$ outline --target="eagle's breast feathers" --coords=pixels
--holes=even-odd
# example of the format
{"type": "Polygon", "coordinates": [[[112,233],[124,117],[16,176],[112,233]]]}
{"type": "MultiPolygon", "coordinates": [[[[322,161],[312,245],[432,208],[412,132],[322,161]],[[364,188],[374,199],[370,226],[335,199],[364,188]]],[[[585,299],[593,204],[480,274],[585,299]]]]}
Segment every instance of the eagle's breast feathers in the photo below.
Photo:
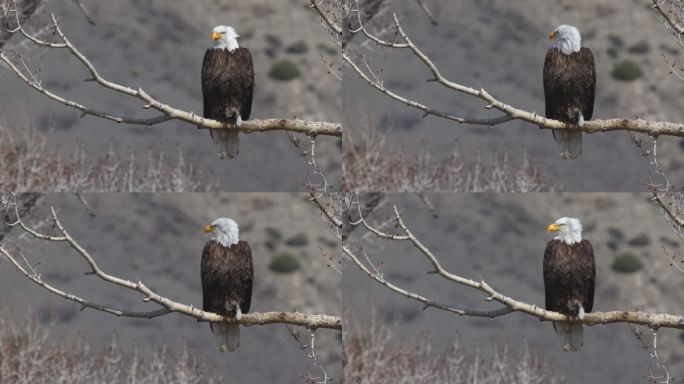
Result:
{"type": "Polygon", "coordinates": [[[543,269],[546,303],[546,309],[577,317],[581,306],[586,313],[591,312],[593,308],[595,281],[596,274],[593,248],[588,240],[583,240],[572,245],[567,244],[560,240],[551,240],[547,245],[544,256],[543,269]]]}
{"type": "Polygon", "coordinates": [[[203,302],[204,310],[224,315],[234,316],[238,306],[242,313],[248,313],[251,302],[253,275],[253,265],[251,251],[248,243],[242,240],[229,247],[224,247],[215,241],[211,240],[204,247],[201,264],[201,274],[203,294],[203,302]]]}
{"type": "Polygon", "coordinates": [[[239,113],[242,120],[248,120],[251,113],[254,83],[254,70],[251,53],[245,48],[238,48],[232,51],[219,48],[211,48],[206,51],[202,66],[202,86],[204,106],[204,117],[220,121],[227,121],[234,124],[239,113]]]}

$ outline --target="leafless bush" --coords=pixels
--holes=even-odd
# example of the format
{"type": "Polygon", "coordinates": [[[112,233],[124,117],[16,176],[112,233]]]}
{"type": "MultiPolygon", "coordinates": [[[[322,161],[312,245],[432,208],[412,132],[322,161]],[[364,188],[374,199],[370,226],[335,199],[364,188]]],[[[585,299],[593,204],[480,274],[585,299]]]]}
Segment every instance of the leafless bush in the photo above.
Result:
{"type": "Polygon", "coordinates": [[[345,324],[344,343],[345,359],[344,374],[345,382],[356,384],[408,383],[415,384],[431,384],[435,383],[456,384],[486,383],[491,384],[523,384],[551,384],[564,382],[563,378],[550,374],[547,365],[525,346],[524,352],[512,351],[506,346],[496,346],[491,356],[486,358],[478,348],[471,350],[466,349],[457,342],[445,351],[435,351],[427,337],[423,335],[416,345],[403,341],[395,340],[391,329],[375,320],[367,324],[345,324]]]}
{"type": "Polygon", "coordinates": [[[222,382],[220,377],[211,375],[201,361],[187,350],[185,345],[178,351],[172,351],[165,346],[156,345],[151,353],[145,355],[136,346],[130,351],[125,351],[119,344],[114,336],[108,347],[98,350],[82,337],[75,337],[68,341],[62,340],[53,343],[48,341],[50,329],[39,324],[37,320],[23,322],[0,318],[0,382],[21,384],[26,383],[36,384],[47,383],[95,383],[99,382],[158,383],[213,383],[222,382]]]}
{"type": "Polygon", "coordinates": [[[444,160],[433,160],[429,146],[423,142],[418,153],[412,158],[401,150],[389,150],[385,149],[387,136],[372,129],[355,130],[360,139],[358,143],[348,133],[343,164],[346,188],[357,193],[372,191],[377,192],[420,192],[424,191],[471,192],[545,192],[558,190],[562,187],[547,180],[541,167],[533,163],[524,150],[521,161],[516,161],[506,152],[492,154],[488,165],[479,149],[474,159],[468,158],[456,150],[444,160]]]}
{"type": "Polygon", "coordinates": [[[71,154],[48,150],[46,136],[40,133],[29,124],[22,124],[22,128],[19,132],[0,124],[0,190],[43,192],[58,192],[62,191],[83,192],[201,192],[218,190],[218,183],[207,180],[196,162],[187,160],[179,148],[176,161],[166,159],[163,152],[149,150],[145,161],[139,162],[131,150],[127,159],[120,157],[111,145],[103,157],[91,158],[79,143],[71,154]]]}

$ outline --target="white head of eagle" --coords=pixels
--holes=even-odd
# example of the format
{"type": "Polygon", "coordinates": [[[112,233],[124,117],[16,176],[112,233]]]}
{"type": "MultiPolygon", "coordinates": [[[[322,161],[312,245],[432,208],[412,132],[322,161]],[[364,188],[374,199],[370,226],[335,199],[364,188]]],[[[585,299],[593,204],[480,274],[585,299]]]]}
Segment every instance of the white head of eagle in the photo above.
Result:
{"type": "Polygon", "coordinates": [[[582,226],[580,220],[575,218],[561,217],[552,224],[551,224],[546,228],[550,232],[557,233],[554,239],[559,240],[569,245],[573,245],[582,241],[582,226]]]}
{"type": "Polygon", "coordinates": [[[581,47],[581,36],[579,31],[576,27],[568,25],[561,25],[549,34],[549,39],[554,40],[552,47],[560,51],[567,56],[580,51],[581,47]]]}
{"type": "Polygon", "coordinates": [[[240,47],[239,46],[237,40],[239,36],[236,32],[233,27],[229,26],[220,25],[213,28],[212,33],[212,39],[216,41],[216,45],[212,48],[217,49],[226,49],[231,52],[240,47]]]}
{"type": "Polygon", "coordinates": [[[204,231],[206,233],[212,233],[211,240],[215,241],[226,248],[239,242],[239,231],[238,224],[233,220],[229,218],[218,218],[211,223],[205,226],[204,231]]]}

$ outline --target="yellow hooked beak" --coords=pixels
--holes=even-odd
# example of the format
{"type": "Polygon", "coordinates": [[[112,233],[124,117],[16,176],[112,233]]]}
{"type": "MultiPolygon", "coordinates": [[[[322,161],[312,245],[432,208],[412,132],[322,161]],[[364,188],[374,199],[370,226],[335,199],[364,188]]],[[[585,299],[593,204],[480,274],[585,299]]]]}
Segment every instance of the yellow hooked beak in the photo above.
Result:
{"type": "Polygon", "coordinates": [[[555,224],[551,224],[547,227],[547,231],[550,232],[556,232],[560,230],[560,225],[553,223],[555,224]]]}
{"type": "Polygon", "coordinates": [[[557,32],[555,31],[551,31],[553,32],[550,32],[548,36],[549,36],[549,40],[553,40],[557,36],[557,32]]]}
{"type": "Polygon", "coordinates": [[[215,40],[215,41],[220,39],[221,38],[221,34],[217,32],[212,32],[212,39],[215,40]]]}
{"type": "Polygon", "coordinates": [[[205,234],[212,233],[214,230],[214,226],[211,224],[206,224],[208,225],[204,226],[204,232],[205,234]]]}

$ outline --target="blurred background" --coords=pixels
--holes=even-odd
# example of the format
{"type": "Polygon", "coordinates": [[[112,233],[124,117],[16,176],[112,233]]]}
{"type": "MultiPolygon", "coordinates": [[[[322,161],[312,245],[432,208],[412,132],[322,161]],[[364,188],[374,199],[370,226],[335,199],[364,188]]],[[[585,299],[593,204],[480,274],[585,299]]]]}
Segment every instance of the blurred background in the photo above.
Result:
{"type": "MultiPolygon", "coordinates": [[[[650,1],[632,0],[621,2],[588,0],[541,2],[533,0],[511,2],[500,0],[468,1],[424,0],[439,24],[434,26],[416,1],[368,0],[380,9],[366,24],[371,31],[389,30],[388,38],[393,36],[391,12],[397,13],[408,36],[434,63],[447,79],[474,88],[483,87],[498,100],[526,110],[544,114],[542,75],[544,59],[550,44],[547,34],[561,24],[575,25],[581,31],[584,45],[593,51],[596,65],[597,82],[594,118],[641,118],[649,120],[681,121],[684,117],[681,105],[682,84],[671,72],[668,62],[681,63],[682,48],[664,28],[650,1]]],[[[400,152],[409,161],[420,152],[422,142],[429,146],[430,161],[438,163],[456,151],[472,162],[482,153],[483,161],[490,164],[502,153],[508,153],[512,161],[520,163],[526,152],[534,164],[542,168],[548,182],[556,189],[585,192],[625,191],[640,192],[649,179],[648,164],[626,132],[585,134],[582,158],[575,161],[561,161],[552,134],[521,122],[510,122],[493,127],[462,125],[433,116],[422,118],[422,112],[390,99],[361,80],[355,72],[346,68],[343,95],[346,125],[351,130],[345,141],[345,153],[349,152],[347,138],[359,145],[363,132],[369,127],[377,132],[388,132],[385,154],[400,152]]],[[[359,34],[348,43],[350,51],[363,53],[371,68],[388,89],[439,110],[470,117],[495,117],[497,113],[485,110],[483,102],[426,81],[432,74],[409,50],[383,50],[359,34]]],[[[674,180],[679,181],[684,175],[680,158],[684,147],[680,138],[660,136],[658,152],[660,163],[674,180]]]]}
{"type": "MultiPolygon", "coordinates": [[[[396,204],[410,230],[432,251],[447,271],[476,280],[483,279],[499,292],[531,304],[544,305],[542,263],[545,246],[552,236],[546,232],[546,226],[562,216],[577,217],[583,221],[583,238],[590,240],[595,250],[597,273],[594,311],[631,310],[676,314],[684,312],[684,275],[671,266],[670,255],[681,255],[681,239],[676,236],[648,194],[573,194],[478,195],[440,194],[427,195],[439,215],[436,219],[417,195],[389,195],[384,203],[366,218],[373,223],[387,222],[385,231],[393,231],[391,207],[396,204]]],[[[647,381],[642,377],[652,368],[655,375],[661,372],[626,324],[585,327],[583,348],[575,353],[564,353],[551,324],[523,314],[513,313],[493,319],[459,316],[433,308],[423,310],[423,305],[391,291],[372,280],[352,264],[343,271],[344,319],[355,319],[362,324],[369,324],[373,317],[392,330],[395,336],[389,345],[405,344],[402,349],[418,355],[425,336],[433,356],[450,349],[456,341],[469,357],[479,352],[490,359],[497,346],[507,346],[514,361],[524,355],[526,348],[548,366],[543,371],[557,378],[564,376],[567,383],[634,383],[647,381]]],[[[447,281],[427,272],[433,269],[425,257],[408,242],[380,241],[357,227],[349,244],[361,245],[389,282],[442,303],[461,308],[486,310],[500,308],[499,304],[486,302],[482,293],[447,281]]],[[[679,378],[684,366],[684,332],[672,329],[659,329],[658,354],[674,376],[679,378]]],[[[642,327],[645,343],[651,342],[648,330],[642,327]]],[[[360,333],[368,337],[368,329],[360,333]]]]}
{"type": "MultiPolygon", "coordinates": [[[[200,273],[201,252],[208,237],[202,233],[203,226],[218,217],[231,217],[240,225],[240,235],[252,248],[255,273],[251,312],[298,311],[314,314],[341,315],[341,275],[329,268],[327,259],[321,252],[332,255],[339,251],[335,238],[321,222],[319,211],[300,194],[157,194],[153,195],[101,194],[84,196],[95,216],[91,217],[75,195],[45,195],[26,219],[29,224],[41,224],[42,232],[53,233],[52,223],[41,221],[49,216],[49,207],[54,206],[67,230],[96,260],[105,272],[134,281],[140,280],[160,294],[176,301],[202,308],[200,273]]],[[[235,353],[219,353],[208,324],[178,314],[170,314],[151,320],[117,317],[90,309],[79,312],[79,305],[52,294],[34,284],[21,275],[3,258],[0,262],[1,324],[7,324],[10,318],[20,319],[33,317],[50,330],[49,343],[65,345],[84,338],[89,338],[93,350],[108,347],[114,334],[118,344],[129,352],[137,346],[148,363],[152,356],[153,344],[166,346],[170,353],[180,353],[182,344],[187,344],[189,354],[204,364],[209,377],[221,376],[228,382],[300,383],[308,368],[313,376],[319,373],[282,324],[242,327],[240,348],[235,353]]],[[[30,239],[15,227],[2,241],[5,247],[16,252],[17,247],[36,268],[44,280],[63,290],[112,307],[143,311],[156,309],[156,305],[144,304],[140,295],[104,282],[95,277],[83,275],[88,269],[83,260],[65,244],[40,242],[30,239]]],[[[330,376],[339,382],[342,356],[340,332],[322,329],[315,332],[316,355],[330,376]]],[[[308,330],[300,329],[304,341],[308,342],[308,330]]]]}
{"type": "MultiPolygon", "coordinates": [[[[286,0],[276,4],[267,0],[232,1],[204,0],[195,1],[169,0],[107,2],[86,0],[81,1],[97,24],[91,25],[72,0],[52,0],[41,2],[42,6],[25,26],[30,31],[41,31],[48,24],[50,12],[54,12],[67,36],[92,62],[106,79],[133,87],[140,87],[166,104],[185,110],[202,114],[200,75],[202,59],[206,49],[212,46],[211,31],[214,26],[222,24],[233,26],[240,36],[239,43],[251,51],[255,64],[256,84],[251,118],[298,118],[307,120],[340,122],[341,82],[328,74],[328,65],[339,55],[336,46],[321,29],[318,17],[299,0],[286,0]]],[[[56,150],[65,155],[75,152],[80,145],[91,159],[101,158],[111,144],[115,155],[127,160],[131,151],[143,167],[149,150],[164,153],[167,161],[174,162],[180,149],[187,160],[195,160],[210,184],[218,180],[220,186],[210,189],[225,191],[301,191],[309,168],[283,131],[241,135],[240,156],[230,161],[220,161],[216,155],[208,131],[175,120],[150,127],[121,125],[91,116],[79,118],[81,113],[50,100],[31,89],[4,66],[0,72],[0,120],[9,132],[17,136],[31,126],[47,137],[45,152],[56,150]]],[[[88,76],[85,68],[65,50],[39,48],[15,34],[3,47],[9,57],[15,60],[18,53],[48,90],[91,107],[122,115],[139,117],[154,116],[153,112],[142,109],[142,103],[83,80],[88,76]]],[[[336,187],[341,176],[339,138],[318,137],[316,153],[318,164],[336,187]]]]}

